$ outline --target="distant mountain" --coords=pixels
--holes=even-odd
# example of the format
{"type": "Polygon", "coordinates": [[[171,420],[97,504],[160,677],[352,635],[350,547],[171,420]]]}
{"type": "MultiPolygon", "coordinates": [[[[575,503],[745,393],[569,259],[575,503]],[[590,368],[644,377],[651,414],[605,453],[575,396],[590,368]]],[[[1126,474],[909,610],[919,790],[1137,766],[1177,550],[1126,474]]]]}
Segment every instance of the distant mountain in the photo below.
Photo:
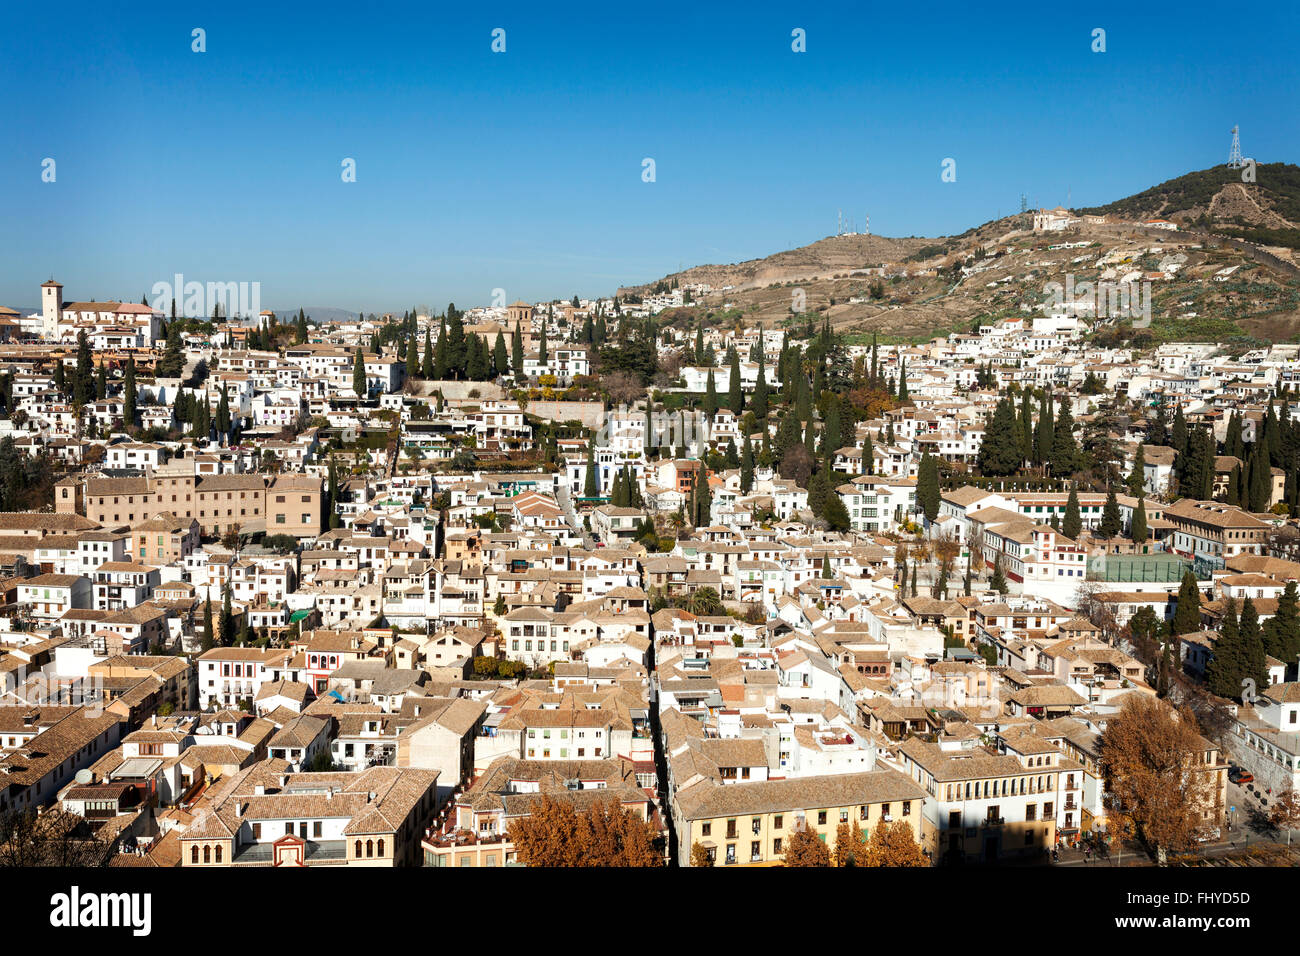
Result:
{"type": "MultiPolygon", "coordinates": [[[[331,307],[318,307],[304,306],[303,309],[309,321],[314,323],[354,321],[358,318],[358,314],[350,311],[331,307]]],[[[298,308],[273,310],[279,321],[284,322],[296,321],[299,312],[298,308]]]]}

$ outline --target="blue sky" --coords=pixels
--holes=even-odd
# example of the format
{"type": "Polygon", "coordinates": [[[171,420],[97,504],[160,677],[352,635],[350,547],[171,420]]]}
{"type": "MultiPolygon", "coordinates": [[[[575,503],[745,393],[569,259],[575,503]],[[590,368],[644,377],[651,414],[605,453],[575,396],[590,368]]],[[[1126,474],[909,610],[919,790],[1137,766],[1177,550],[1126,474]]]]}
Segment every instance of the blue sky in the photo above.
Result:
{"type": "Polygon", "coordinates": [[[951,234],[1016,210],[1023,191],[1032,205],[1101,204],[1188,171],[1226,161],[1232,124],[1241,125],[1244,153],[1262,162],[1300,160],[1295,50],[1300,18],[1294,5],[1141,7],[1133,4],[1006,5],[994,14],[960,5],[644,4],[539,5],[259,4],[6,4],[0,11],[0,130],[0,304],[35,306],[39,283],[54,273],[70,298],[140,298],[159,280],[259,281],[263,307],[329,306],[399,311],[418,303],[482,305],[501,287],[510,300],[602,294],[688,266],[762,256],[833,234],[838,208],[887,236],[951,234]],[[806,30],[807,53],[791,52],[791,30],[806,30]],[[190,51],[194,27],[206,29],[206,53],[190,51]],[[941,161],[956,159],[957,181],[941,182],[941,161]],[[341,182],[342,159],[356,160],[356,183],[341,182]],[[506,29],[506,53],[489,49],[495,27],[506,29]],[[1090,51],[1095,27],[1106,29],[1106,53],[1090,51]],[[45,157],[56,160],[56,182],[40,181],[45,157]],[[656,162],[656,182],[641,181],[644,157],[656,162]]]}

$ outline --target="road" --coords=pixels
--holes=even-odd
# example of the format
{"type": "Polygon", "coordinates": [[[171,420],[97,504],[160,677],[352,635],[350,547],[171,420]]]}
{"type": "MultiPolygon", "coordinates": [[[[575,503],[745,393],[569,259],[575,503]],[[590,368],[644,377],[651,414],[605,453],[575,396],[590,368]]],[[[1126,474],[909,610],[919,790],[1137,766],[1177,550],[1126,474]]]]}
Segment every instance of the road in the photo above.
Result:
{"type": "Polygon", "coordinates": [[[583,547],[589,550],[595,549],[595,540],[593,536],[586,532],[573,504],[567,487],[562,484],[557,488],[556,495],[557,502],[561,506],[571,527],[582,536],[583,547]]]}

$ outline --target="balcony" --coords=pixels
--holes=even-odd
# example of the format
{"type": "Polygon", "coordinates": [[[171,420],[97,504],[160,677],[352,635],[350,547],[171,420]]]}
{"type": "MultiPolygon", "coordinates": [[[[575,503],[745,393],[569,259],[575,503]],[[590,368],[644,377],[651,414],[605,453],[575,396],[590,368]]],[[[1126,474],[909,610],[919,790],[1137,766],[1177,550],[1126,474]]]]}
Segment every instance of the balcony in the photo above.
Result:
{"type": "Polygon", "coordinates": [[[989,827],[999,827],[1005,824],[1005,819],[1000,816],[988,816],[984,822],[984,826],[989,827]]]}
{"type": "Polygon", "coordinates": [[[441,849],[462,847],[495,845],[507,842],[505,836],[494,831],[479,833],[463,829],[458,829],[450,831],[426,831],[425,843],[430,846],[441,849]]]}

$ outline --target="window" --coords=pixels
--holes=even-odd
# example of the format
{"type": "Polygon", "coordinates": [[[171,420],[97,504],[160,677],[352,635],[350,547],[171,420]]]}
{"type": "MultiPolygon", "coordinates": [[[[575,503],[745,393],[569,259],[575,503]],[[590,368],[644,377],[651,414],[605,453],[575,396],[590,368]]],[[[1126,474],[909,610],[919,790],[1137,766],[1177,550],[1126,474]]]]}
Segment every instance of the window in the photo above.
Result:
{"type": "Polygon", "coordinates": [[[706,837],[711,835],[711,822],[704,822],[701,826],[701,834],[706,837]]]}
{"type": "Polygon", "coordinates": [[[818,824],[822,825],[826,824],[827,820],[827,811],[818,811],[818,824]]]}
{"type": "Polygon", "coordinates": [[[778,837],[773,840],[773,853],[779,856],[782,852],[782,838],[778,837]]]}
{"type": "Polygon", "coordinates": [[[778,814],[773,817],[773,827],[776,829],[781,829],[783,826],[783,815],[778,814]]]}

